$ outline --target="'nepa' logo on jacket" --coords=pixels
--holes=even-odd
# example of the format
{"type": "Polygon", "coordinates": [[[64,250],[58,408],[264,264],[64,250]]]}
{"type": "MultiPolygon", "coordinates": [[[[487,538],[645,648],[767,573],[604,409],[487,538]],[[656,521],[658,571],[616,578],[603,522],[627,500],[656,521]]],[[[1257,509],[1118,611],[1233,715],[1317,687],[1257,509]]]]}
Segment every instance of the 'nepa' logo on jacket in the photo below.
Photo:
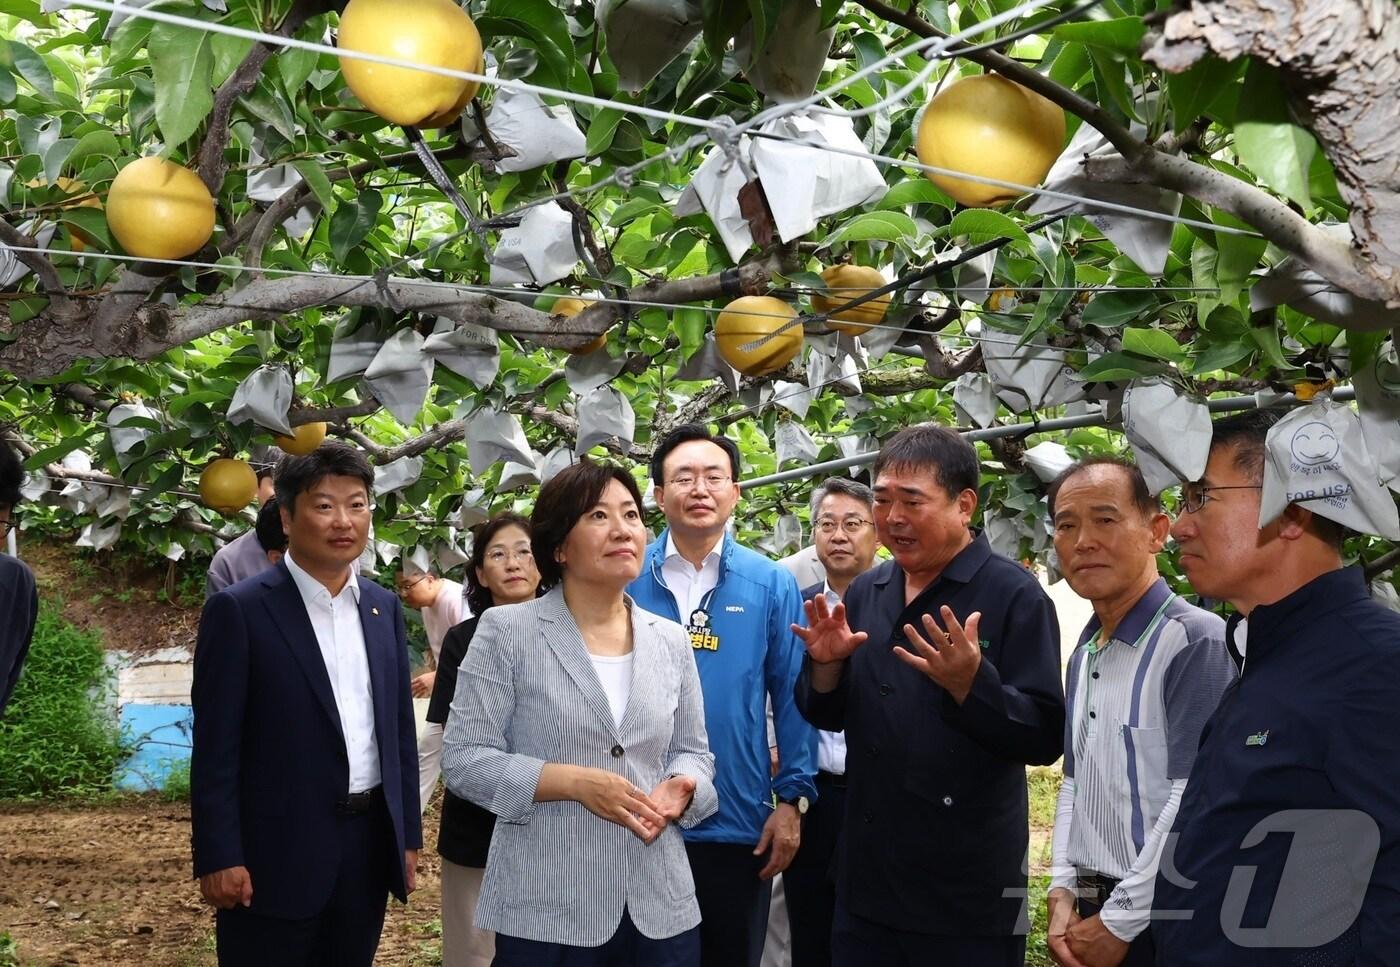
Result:
{"type": "Polygon", "coordinates": [[[731,613],[745,613],[744,607],[740,605],[727,605],[725,608],[726,612],[731,613]]]}

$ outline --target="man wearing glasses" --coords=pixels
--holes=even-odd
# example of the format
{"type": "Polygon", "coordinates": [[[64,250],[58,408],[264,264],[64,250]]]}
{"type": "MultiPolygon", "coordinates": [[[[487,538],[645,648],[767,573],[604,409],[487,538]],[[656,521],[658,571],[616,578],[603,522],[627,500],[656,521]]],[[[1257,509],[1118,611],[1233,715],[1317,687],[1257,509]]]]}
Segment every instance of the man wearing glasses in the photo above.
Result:
{"type": "MultiPolygon", "coordinates": [[[[32,574],[26,565],[0,551],[0,716],[4,710],[17,683],[32,640],[38,609],[36,585],[32,574]]],[[[21,498],[22,468],[18,458],[8,443],[0,440],[0,548],[6,547],[11,527],[15,526],[12,517],[21,498]]]]}
{"type": "Polygon", "coordinates": [[[701,912],[701,958],[705,967],[758,967],[765,937],[772,878],[789,866],[800,842],[800,818],[815,795],[816,733],[796,709],[793,690],[802,658],[802,647],[789,628],[802,614],[796,580],[778,564],[736,543],[726,528],[739,499],[739,454],[736,444],[697,425],[684,425],[670,432],[656,445],[651,466],[656,501],[666,517],[667,529],[648,548],[641,575],[627,589],[639,606],[683,625],[689,634],[702,685],[709,745],[716,757],[719,812],[684,834],[701,912]],[[771,699],[779,762],[776,774],[771,771],[765,705],[771,699]]]}
{"type": "MultiPolygon", "coordinates": [[[[405,607],[420,610],[430,653],[432,668],[414,677],[410,684],[415,704],[415,718],[421,723],[427,713],[427,704],[432,693],[443,640],[450,629],[472,615],[465,605],[462,585],[427,571],[411,574],[401,571],[396,574],[396,589],[405,607]]],[[[428,722],[423,726],[418,743],[420,813],[426,810],[440,772],[443,740],[443,724],[428,722]]]]}
{"type": "Polygon", "coordinates": [[[1261,529],[1259,522],[1267,435],[1278,416],[1259,411],[1216,422],[1205,476],[1183,488],[1182,512],[1172,527],[1183,571],[1199,595],[1229,602],[1235,611],[1226,624],[1226,643],[1240,672],[1204,731],[1155,889],[1153,930],[1160,963],[1184,967],[1230,964],[1394,965],[1400,946],[1400,783],[1396,783],[1396,735],[1400,730],[1400,616],[1370,598],[1361,569],[1342,567],[1344,527],[1324,517],[1325,503],[1293,503],[1261,529]]]}
{"type": "Polygon", "coordinates": [[[992,550],[985,536],[969,529],[978,500],[980,468],[974,447],[949,427],[924,424],[904,429],[884,444],[874,466],[875,525],[892,558],[853,580],[842,602],[830,607],[822,595],[804,604],[808,627],[796,627],[808,647],[796,698],[814,726],[846,732],[848,788],[836,866],[836,909],[832,930],[832,963],[839,966],[1021,967],[1026,935],[1028,822],[1025,764],[1050,764],[1062,755],[1064,713],[1057,622],[1052,604],[1033,574],[992,550]]]}
{"type": "MultiPolygon", "coordinates": [[[[818,731],[817,798],[802,821],[802,847],[782,878],[791,932],[792,967],[827,967],[831,962],[830,937],[835,905],[835,891],[830,869],[844,812],[846,783],[846,745],[844,732],[818,731]]],[[[879,544],[873,521],[874,494],[867,486],[844,477],[832,477],[814,490],[811,499],[811,516],[816,554],[825,571],[825,580],[803,590],[803,601],[822,595],[833,606],[841,599],[854,579],[872,567],[879,544]]]]}
{"type": "Polygon", "coordinates": [[[1094,612],[1070,660],[1066,680],[1067,712],[1064,770],[1054,824],[1052,878],[1048,901],[1048,942],[1055,961],[1063,967],[1151,967],[1155,960],[1150,925],[1155,880],[1162,849],[1178,810],[1203,727],[1235,673],[1223,643],[1224,621],[1176,596],[1159,575],[1156,555],[1163,549],[1171,522],[1137,466],[1115,457],[1093,457],[1070,466],[1049,485],[1048,500],[1059,567],[1076,593],[1092,603],[1094,612]]]}

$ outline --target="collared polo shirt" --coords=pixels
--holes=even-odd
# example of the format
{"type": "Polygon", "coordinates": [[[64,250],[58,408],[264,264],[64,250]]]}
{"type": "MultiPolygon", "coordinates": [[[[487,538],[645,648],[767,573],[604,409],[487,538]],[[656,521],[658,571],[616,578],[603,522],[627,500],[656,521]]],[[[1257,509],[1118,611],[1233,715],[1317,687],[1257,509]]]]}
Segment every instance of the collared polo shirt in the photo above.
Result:
{"type": "Polygon", "coordinates": [[[1099,618],[1090,619],[1069,662],[1066,678],[1067,711],[1064,774],[1075,781],[1074,812],[1067,859],[1075,866],[1122,880],[1132,868],[1171,793],[1172,780],[1188,777],[1203,726],[1236,673],[1224,644],[1224,621],[1174,595],[1160,577],[1125,615],[1110,639],[1101,642],[1099,618]]]}
{"type": "Polygon", "coordinates": [[[1400,633],[1400,615],[1370,599],[1359,567],[1327,572],[1273,604],[1255,607],[1248,616],[1248,661],[1206,727],[1156,884],[1153,928],[1159,963],[1180,967],[1274,967],[1284,965],[1379,967],[1400,962],[1400,633]]]}
{"type": "Polygon", "coordinates": [[[891,560],[856,577],[844,596],[849,626],[870,636],[844,664],[838,688],[825,694],[811,688],[809,658],[795,688],[799,707],[813,726],[846,732],[847,808],[836,856],[837,900],[857,916],[894,929],[942,936],[1005,936],[1026,932],[1028,819],[1025,764],[1048,764],[1061,757],[1065,715],[1055,608],[1033,575],[1019,564],[993,552],[984,534],[978,534],[912,602],[905,603],[905,573],[891,560]],[[902,627],[929,613],[941,623],[944,604],[962,621],[980,611],[979,640],[983,657],[969,694],[961,706],[924,674],[904,663],[893,650],[906,644],[902,627]]]}

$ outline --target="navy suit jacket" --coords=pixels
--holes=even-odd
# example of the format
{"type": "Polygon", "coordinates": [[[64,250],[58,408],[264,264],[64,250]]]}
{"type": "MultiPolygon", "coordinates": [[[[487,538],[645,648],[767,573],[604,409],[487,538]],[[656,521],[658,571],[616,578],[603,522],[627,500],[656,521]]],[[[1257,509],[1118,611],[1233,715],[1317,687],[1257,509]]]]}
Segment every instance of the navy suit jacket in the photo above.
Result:
{"type": "MultiPolygon", "coordinates": [[[[297,585],[283,562],[213,595],[204,604],[194,662],[191,794],[195,877],[238,865],[248,868],[253,887],[252,911],[269,916],[299,920],[320,913],[334,891],[340,865],[337,803],[348,791],[349,763],[337,707],[315,634],[297,585]]],[[[383,791],[392,825],[392,860],[382,865],[390,871],[386,889],[406,900],[404,850],[421,848],[416,742],[404,621],[396,595],[359,577],[359,608],[368,660],[383,791]]]]}

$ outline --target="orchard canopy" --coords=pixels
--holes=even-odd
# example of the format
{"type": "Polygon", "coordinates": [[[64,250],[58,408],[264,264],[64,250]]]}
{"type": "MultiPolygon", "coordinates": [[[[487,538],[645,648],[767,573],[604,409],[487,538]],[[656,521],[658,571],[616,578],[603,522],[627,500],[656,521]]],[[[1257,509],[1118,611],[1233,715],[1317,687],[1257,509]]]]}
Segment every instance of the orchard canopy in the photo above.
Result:
{"type": "MultiPolygon", "coordinates": [[[[1400,14],[1395,0],[957,0],[350,0],[127,0],[0,0],[0,429],[27,458],[25,527],[80,527],[87,547],[129,539],[172,558],[208,550],[250,513],[236,463],[220,497],[200,500],[199,477],[216,459],[264,460],[279,433],[289,449],[314,444],[324,430],[364,447],[377,467],[376,545],[385,560],[410,547],[418,564],[461,562],[464,522],[517,502],[577,452],[626,460],[641,475],[653,441],[681,421],[717,424],[741,443],[752,478],[868,452],[897,428],[929,419],[975,431],[984,460],[983,521],[999,547],[1026,559],[1048,553],[1042,482],[1071,455],[1131,447],[1181,477],[1200,453],[1199,404],[1228,397],[1342,400],[1381,400],[1366,428],[1383,485],[1400,443],[1391,329],[1400,319],[1400,14]]],[[[775,554],[799,546],[810,479],[798,474],[749,489],[739,532],[775,554]]],[[[1368,541],[1355,550],[1375,564],[1386,545],[1368,541]]]]}

